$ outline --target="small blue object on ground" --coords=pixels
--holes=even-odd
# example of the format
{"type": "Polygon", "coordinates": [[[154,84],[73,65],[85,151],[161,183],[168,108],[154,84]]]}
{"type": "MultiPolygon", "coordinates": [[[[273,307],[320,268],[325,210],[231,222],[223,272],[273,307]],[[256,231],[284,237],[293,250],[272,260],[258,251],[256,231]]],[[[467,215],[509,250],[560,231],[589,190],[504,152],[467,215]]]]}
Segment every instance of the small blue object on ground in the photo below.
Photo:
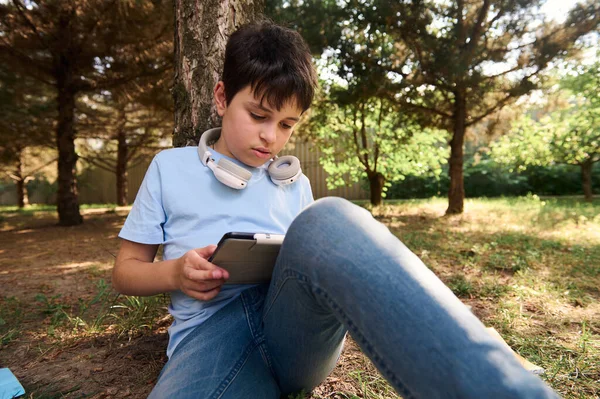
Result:
{"type": "Polygon", "coordinates": [[[25,394],[25,390],[11,371],[7,368],[0,368],[0,399],[12,399],[20,396],[25,394]]]}

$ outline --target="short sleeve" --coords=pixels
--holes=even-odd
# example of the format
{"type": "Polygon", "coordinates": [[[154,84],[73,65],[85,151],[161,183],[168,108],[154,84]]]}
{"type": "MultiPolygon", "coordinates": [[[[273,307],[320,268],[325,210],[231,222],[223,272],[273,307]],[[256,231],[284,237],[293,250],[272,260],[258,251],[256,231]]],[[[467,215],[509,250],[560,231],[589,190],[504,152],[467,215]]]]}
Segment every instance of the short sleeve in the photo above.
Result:
{"type": "Polygon", "coordinates": [[[160,244],[164,242],[164,237],[163,226],[166,220],[166,217],[163,205],[162,196],[161,180],[159,164],[157,157],[155,157],[148,168],[145,176],[136,196],[133,206],[118,237],[131,241],[144,244],[160,244]]]}

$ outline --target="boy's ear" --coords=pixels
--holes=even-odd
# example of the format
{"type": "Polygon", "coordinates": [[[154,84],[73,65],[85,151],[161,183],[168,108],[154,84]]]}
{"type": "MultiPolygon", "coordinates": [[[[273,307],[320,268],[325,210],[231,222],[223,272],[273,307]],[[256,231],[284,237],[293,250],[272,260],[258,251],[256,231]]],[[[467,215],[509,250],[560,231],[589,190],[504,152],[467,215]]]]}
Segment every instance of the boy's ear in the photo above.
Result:
{"type": "Polygon", "coordinates": [[[218,115],[222,118],[227,107],[224,82],[220,81],[215,85],[214,92],[214,99],[217,110],[218,115]]]}

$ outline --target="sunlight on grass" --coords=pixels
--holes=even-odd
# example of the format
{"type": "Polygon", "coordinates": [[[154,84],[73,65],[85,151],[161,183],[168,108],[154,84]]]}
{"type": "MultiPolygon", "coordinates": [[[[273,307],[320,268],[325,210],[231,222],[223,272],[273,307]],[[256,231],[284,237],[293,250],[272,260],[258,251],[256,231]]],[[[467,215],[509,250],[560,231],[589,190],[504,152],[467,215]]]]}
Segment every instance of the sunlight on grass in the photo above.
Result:
{"type": "Polygon", "coordinates": [[[364,205],[373,215],[384,223],[428,265],[466,303],[472,305],[484,324],[495,327],[514,350],[547,370],[543,378],[565,398],[599,397],[600,391],[600,255],[600,202],[588,203],[572,198],[540,198],[534,195],[520,198],[471,199],[466,201],[464,214],[444,217],[446,202],[442,199],[390,202],[376,208],[364,205]]]}

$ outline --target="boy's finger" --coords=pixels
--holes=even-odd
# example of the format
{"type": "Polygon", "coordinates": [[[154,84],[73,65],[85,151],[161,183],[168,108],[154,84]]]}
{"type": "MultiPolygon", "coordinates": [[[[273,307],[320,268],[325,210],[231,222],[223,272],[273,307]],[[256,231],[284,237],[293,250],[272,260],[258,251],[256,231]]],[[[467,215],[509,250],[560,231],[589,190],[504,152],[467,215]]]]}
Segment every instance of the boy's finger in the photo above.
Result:
{"type": "Polygon", "coordinates": [[[224,281],[224,280],[220,279],[222,280],[208,280],[200,283],[196,282],[194,282],[187,286],[187,289],[192,291],[201,292],[207,292],[212,290],[223,285],[224,281]]]}
{"type": "Polygon", "coordinates": [[[202,257],[202,258],[207,259],[213,254],[217,247],[216,245],[211,245],[201,248],[194,249],[195,252],[202,257]]]}
{"type": "Polygon", "coordinates": [[[192,290],[192,291],[188,293],[188,295],[194,298],[199,300],[206,301],[210,300],[217,296],[220,291],[221,287],[222,286],[220,286],[208,291],[196,291],[192,290]]]}
{"type": "Polygon", "coordinates": [[[212,274],[210,278],[217,279],[223,278],[228,279],[230,274],[225,270],[214,264],[210,262],[204,258],[201,257],[197,259],[195,268],[203,270],[212,271],[212,274]]]}
{"type": "Polygon", "coordinates": [[[210,269],[194,269],[190,268],[185,271],[185,275],[188,279],[199,282],[203,281],[225,279],[229,278],[228,272],[219,268],[215,267],[210,269]]]}
{"type": "Polygon", "coordinates": [[[229,278],[229,274],[227,270],[221,268],[217,268],[217,269],[212,271],[213,278],[216,279],[222,279],[226,280],[229,278]]]}
{"type": "Polygon", "coordinates": [[[217,267],[217,266],[207,260],[208,258],[201,255],[197,252],[201,249],[190,251],[190,255],[188,259],[190,264],[194,269],[203,270],[211,270],[217,267]]]}

